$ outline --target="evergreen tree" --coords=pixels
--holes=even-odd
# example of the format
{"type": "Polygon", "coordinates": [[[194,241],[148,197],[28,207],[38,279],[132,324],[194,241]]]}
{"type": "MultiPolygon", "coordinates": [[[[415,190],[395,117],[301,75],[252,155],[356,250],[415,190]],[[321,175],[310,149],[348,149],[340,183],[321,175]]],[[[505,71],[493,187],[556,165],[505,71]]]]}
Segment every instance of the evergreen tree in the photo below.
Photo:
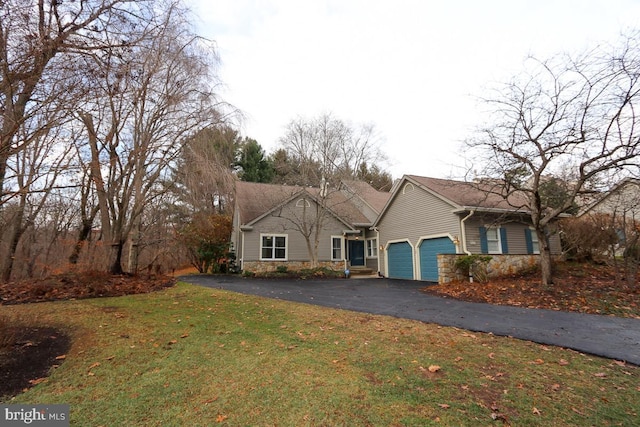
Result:
{"type": "Polygon", "coordinates": [[[241,144],[236,162],[236,166],[240,168],[238,175],[241,180],[249,182],[269,183],[273,181],[275,173],[272,162],[266,157],[264,151],[258,142],[251,138],[245,137],[241,144]]]}

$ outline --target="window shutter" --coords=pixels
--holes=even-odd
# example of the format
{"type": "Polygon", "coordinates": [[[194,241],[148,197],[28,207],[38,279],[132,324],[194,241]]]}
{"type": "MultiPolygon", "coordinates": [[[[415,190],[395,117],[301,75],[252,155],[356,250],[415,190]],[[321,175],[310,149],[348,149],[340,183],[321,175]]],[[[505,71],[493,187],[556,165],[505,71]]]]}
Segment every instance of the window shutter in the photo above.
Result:
{"type": "Polygon", "coordinates": [[[528,227],[524,229],[527,252],[528,254],[532,254],[533,252],[533,244],[531,231],[528,227]]]}
{"type": "Polygon", "coordinates": [[[509,253],[508,249],[507,236],[507,232],[506,228],[500,228],[499,230],[500,234],[501,246],[502,254],[507,254],[509,253]]]}
{"type": "Polygon", "coordinates": [[[485,227],[481,226],[480,228],[479,226],[480,240],[481,251],[483,254],[487,254],[488,252],[487,231],[485,227]]]}

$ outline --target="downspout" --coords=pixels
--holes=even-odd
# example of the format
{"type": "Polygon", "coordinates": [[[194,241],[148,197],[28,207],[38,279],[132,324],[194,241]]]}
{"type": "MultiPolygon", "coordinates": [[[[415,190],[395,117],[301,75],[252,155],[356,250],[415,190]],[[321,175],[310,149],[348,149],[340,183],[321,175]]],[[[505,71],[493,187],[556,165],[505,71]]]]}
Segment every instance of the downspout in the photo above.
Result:
{"type": "Polygon", "coordinates": [[[240,244],[242,245],[240,263],[240,270],[243,271],[244,271],[244,261],[245,241],[245,232],[241,230],[240,231],[242,243],[240,244]]]}
{"type": "Polygon", "coordinates": [[[466,229],[465,225],[465,221],[475,214],[475,210],[471,210],[469,214],[461,220],[461,233],[462,251],[467,255],[471,255],[471,253],[467,248],[466,229]]]}
{"type": "Polygon", "coordinates": [[[376,248],[378,252],[377,263],[377,270],[379,277],[381,274],[381,262],[380,260],[382,251],[380,249],[381,245],[380,242],[379,229],[376,227],[372,227],[371,229],[376,232],[376,242],[378,246],[378,248],[376,248]]]}

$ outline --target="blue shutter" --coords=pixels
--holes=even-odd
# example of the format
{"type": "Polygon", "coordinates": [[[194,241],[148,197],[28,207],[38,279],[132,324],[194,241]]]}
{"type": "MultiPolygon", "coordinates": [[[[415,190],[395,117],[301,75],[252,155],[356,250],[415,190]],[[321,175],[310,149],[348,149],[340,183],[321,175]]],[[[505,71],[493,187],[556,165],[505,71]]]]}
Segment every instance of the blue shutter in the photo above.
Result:
{"type": "Polygon", "coordinates": [[[487,231],[485,227],[481,226],[480,228],[479,226],[480,240],[481,251],[483,254],[487,254],[488,252],[487,231]]]}
{"type": "Polygon", "coordinates": [[[528,254],[533,254],[533,244],[531,231],[528,227],[524,229],[525,234],[525,238],[527,251],[528,254]]]}
{"type": "Polygon", "coordinates": [[[507,232],[506,228],[500,228],[499,230],[500,234],[501,246],[502,254],[507,254],[509,253],[508,249],[507,236],[507,232]]]}

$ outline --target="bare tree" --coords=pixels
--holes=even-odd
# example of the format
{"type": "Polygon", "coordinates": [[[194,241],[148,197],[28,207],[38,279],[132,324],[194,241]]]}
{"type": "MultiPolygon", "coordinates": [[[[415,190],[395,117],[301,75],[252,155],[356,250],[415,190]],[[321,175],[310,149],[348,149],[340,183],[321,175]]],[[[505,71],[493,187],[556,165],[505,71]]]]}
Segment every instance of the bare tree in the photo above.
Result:
{"type": "MultiPolygon", "coordinates": [[[[60,147],[57,140],[65,138],[62,127],[53,127],[41,126],[33,120],[22,123],[16,135],[28,143],[24,148],[7,159],[5,170],[9,172],[12,198],[8,199],[5,205],[11,207],[10,214],[5,216],[7,224],[0,236],[6,245],[3,258],[4,262],[2,267],[0,279],[5,282],[10,280],[13,271],[16,251],[23,235],[35,222],[47,203],[50,193],[60,185],[61,176],[68,172],[69,159],[68,154],[68,147],[60,147]],[[39,127],[39,132],[33,132],[28,126],[34,124],[39,127]]],[[[41,119],[51,123],[46,115],[41,119]]]]}
{"type": "Polygon", "coordinates": [[[495,96],[484,99],[492,115],[476,137],[467,141],[473,157],[482,161],[481,175],[493,178],[494,187],[491,191],[500,194],[508,200],[515,200],[510,196],[517,193],[525,196],[522,204],[514,207],[528,210],[538,238],[541,256],[541,278],[543,284],[552,284],[552,261],[548,240],[549,225],[572,206],[578,195],[607,184],[612,176],[624,171],[636,172],[639,143],[636,112],[640,91],[640,48],[637,33],[625,39],[619,48],[608,51],[602,46],[577,57],[565,55],[542,61],[532,58],[527,61],[525,72],[495,89],[495,96]],[[564,197],[551,199],[545,196],[545,184],[552,176],[566,183],[564,197]]]}
{"type": "MultiPolygon", "coordinates": [[[[9,159],[27,147],[33,139],[32,135],[19,135],[20,129],[25,129],[24,124],[41,114],[43,108],[50,109],[52,104],[62,104],[76,88],[77,62],[73,59],[79,55],[116,45],[129,45],[139,33],[132,22],[140,23],[141,12],[150,2],[129,0],[95,0],[83,1],[5,0],[0,3],[0,86],[0,209],[12,194],[6,187],[7,168],[9,159]]],[[[37,133],[51,124],[36,120],[40,127],[28,126],[31,132],[37,133]]]]}
{"type": "Polygon", "coordinates": [[[354,127],[341,120],[335,118],[330,114],[323,114],[315,118],[307,119],[300,117],[290,122],[286,129],[285,135],[279,141],[290,159],[296,163],[295,174],[290,180],[299,185],[310,185],[319,186],[322,179],[335,183],[341,179],[355,179],[362,164],[372,165],[384,161],[385,157],[380,148],[380,138],[376,133],[373,125],[362,125],[358,127],[354,127]]]}
{"type": "Polygon", "coordinates": [[[90,167],[90,173],[98,201],[103,240],[110,246],[109,269],[112,273],[122,273],[123,252],[126,242],[130,241],[130,267],[137,264],[136,259],[140,236],[142,214],[146,206],[167,189],[159,184],[168,178],[169,166],[175,160],[188,137],[220,117],[211,83],[218,81],[211,73],[215,58],[209,45],[191,33],[183,12],[176,4],[169,4],[165,12],[155,17],[145,37],[135,45],[122,49],[112,49],[93,56],[88,66],[97,69],[93,76],[95,98],[84,105],[78,116],[86,131],[90,155],[85,161],[90,167]]]}

